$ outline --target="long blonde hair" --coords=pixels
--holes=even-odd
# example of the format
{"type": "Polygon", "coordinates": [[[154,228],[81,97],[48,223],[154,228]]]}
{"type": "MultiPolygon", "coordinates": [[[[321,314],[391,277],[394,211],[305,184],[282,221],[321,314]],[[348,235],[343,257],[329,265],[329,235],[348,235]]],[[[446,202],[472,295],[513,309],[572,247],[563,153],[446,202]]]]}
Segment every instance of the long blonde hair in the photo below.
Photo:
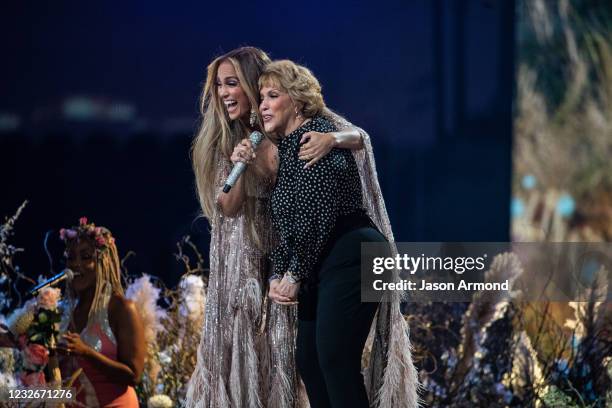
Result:
{"type": "MultiPolygon", "coordinates": [[[[200,100],[201,122],[192,146],[191,155],[196,182],[198,197],[204,216],[212,220],[217,209],[216,199],[218,192],[218,188],[216,179],[220,166],[229,164],[229,159],[235,146],[239,141],[248,136],[248,127],[240,120],[230,121],[222,102],[219,98],[216,85],[218,68],[221,63],[227,61],[231,63],[235,70],[241,87],[247,96],[252,109],[256,112],[256,126],[262,129],[262,122],[258,109],[259,102],[258,79],[270,59],[264,51],[254,47],[241,47],[217,58],[210,63],[207,70],[207,76],[200,100]]],[[[255,244],[259,246],[259,241],[256,225],[257,216],[256,212],[255,181],[248,172],[243,175],[246,181],[247,199],[243,209],[247,220],[249,236],[255,244]]]]}
{"type": "Polygon", "coordinates": [[[108,284],[112,293],[123,295],[124,291],[121,281],[121,266],[115,241],[110,231],[102,226],[102,234],[107,241],[105,250],[96,250],[96,289],[89,315],[90,317],[97,313],[107,306],[104,303],[104,293],[108,284]]]}

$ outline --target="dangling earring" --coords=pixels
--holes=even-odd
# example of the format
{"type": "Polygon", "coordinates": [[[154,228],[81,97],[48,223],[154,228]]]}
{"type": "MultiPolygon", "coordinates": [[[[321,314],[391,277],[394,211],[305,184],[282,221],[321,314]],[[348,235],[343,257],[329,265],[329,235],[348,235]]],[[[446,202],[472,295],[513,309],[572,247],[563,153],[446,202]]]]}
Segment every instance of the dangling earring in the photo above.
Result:
{"type": "Polygon", "coordinates": [[[255,109],[251,109],[249,121],[251,127],[252,127],[256,124],[257,118],[257,114],[255,109]]]}
{"type": "Polygon", "coordinates": [[[298,112],[298,108],[296,106],[295,109],[296,117],[300,117],[302,115],[300,114],[302,113],[298,112]]]}

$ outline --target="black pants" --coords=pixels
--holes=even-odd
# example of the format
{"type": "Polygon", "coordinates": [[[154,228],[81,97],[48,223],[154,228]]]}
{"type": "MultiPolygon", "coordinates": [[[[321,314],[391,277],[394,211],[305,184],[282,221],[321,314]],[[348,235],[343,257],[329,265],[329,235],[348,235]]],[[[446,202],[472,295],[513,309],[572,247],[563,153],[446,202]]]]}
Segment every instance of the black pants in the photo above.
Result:
{"type": "Polygon", "coordinates": [[[299,321],[297,343],[297,366],[305,385],[312,408],[362,408],[370,407],[367,396],[361,371],[361,356],[378,303],[361,303],[361,273],[360,268],[361,242],[385,242],[384,237],[374,228],[366,227],[347,232],[337,240],[328,256],[324,260],[318,274],[318,281],[315,287],[301,291],[299,299],[299,321]]]}

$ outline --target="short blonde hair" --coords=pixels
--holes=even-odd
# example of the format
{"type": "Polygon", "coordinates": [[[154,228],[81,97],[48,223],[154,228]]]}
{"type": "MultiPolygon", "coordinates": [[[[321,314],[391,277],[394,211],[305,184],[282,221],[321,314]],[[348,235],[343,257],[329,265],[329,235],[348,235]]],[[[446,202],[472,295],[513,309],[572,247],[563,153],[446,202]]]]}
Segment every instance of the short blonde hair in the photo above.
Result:
{"type": "Polygon", "coordinates": [[[259,79],[259,86],[260,90],[264,86],[272,86],[280,88],[288,93],[291,99],[297,104],[301,105],[301,112],[304,117],[309,118],[322,113],[325,107],[325,103],[321,91],[322,89],[319,82],[309,69],[303,66],[297,64],[289,60],[281,60],[272,62],[265,67],[263,72],[259,79]]]}

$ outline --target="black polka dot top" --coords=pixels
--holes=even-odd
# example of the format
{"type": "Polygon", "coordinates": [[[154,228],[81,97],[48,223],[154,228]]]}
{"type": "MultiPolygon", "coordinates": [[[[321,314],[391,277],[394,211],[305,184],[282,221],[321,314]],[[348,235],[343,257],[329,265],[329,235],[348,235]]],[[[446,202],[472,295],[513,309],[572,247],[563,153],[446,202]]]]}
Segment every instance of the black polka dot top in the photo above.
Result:
{"type": "Polygon", "coordinates": [[[279,166],[276,185],[271,195],[272,221],[279,234],[279,246],[271,253],[274,265],[273,274],[278,277],[289,271],[298,281],[309,277],[322,255],[339,217],[363,211],[361,187],[357,166],[350,150],[334,148],[311,168],[303,169],[306,162],[298,159],[301,138],[304,133],[314,131],[325,133],[336,131],[334,127],[327,119],[317,116],[278,142],[279,166]]]}

